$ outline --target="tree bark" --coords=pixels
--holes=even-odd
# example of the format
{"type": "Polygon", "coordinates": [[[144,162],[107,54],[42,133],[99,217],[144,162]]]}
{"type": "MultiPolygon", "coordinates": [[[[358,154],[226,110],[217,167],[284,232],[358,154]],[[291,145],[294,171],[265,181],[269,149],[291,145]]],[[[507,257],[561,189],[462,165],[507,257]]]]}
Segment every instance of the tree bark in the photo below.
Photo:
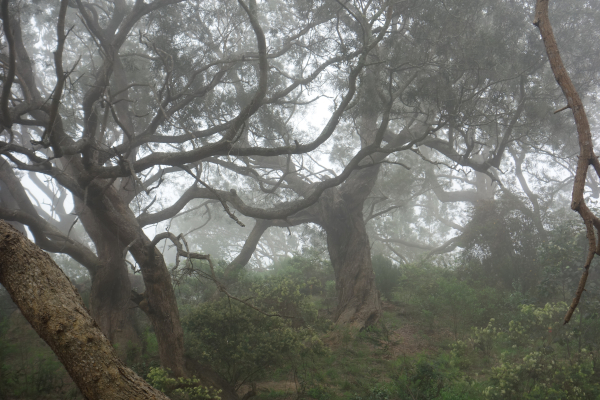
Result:
{"type": "Polygon", "coordinates": [[[101,265],[95,270],[91,272],[91,290],[90,297],[91,315],[112,344],[115,345],[117,353],[125,362],[128,350],[131,346],[139,343],[139,333],[136,327],[136,319],[133,310],[135,305],[131,300],[131,292],[132,288],[123,254],[126,246],[116,237],[94,218],[88,209],[82,206],[81,202],[76,199],[77,213],[86,231],[90,236],[94,243],[98,257],[101,261],[101,265]]]}
{"type": "Polygon", "coordinates": [[[168,399],[165,395],[152,387],[123,364],[109,342],[85,308],[78,293],[65,275],[49,256],[4,221],[0,221],[0,282],[6,289],[25,317],[40,336],[50,346],[87,399],[168,399]]]}
{"type": "Polygon", "coordinates": [[[240,252],[230,264],[226,267],[224,275],[227,281],[231,280],[237,277],[241,270],[247,265],[255,251],[259,241],[266,230],[272,225],[272,221],[257,219],[254,227],[245,242],[240,252]]]}
{"type": "Polygon", "coordinates": [[[600,161],[594,151],[591,131],[582,101],[572,82],[563,62],[553,33],[548,14],[548,6],[549,0],[536,0],[534,25],[538,27],[544,43],[550,65],[556,80],[560,87],[567,102],[567,108],[571,109],[576,125],[580,150],[573,187],[571,209],[579,213],[586,227],[588,243],[588,252],[583,268],[583,272],[574,298],[564,319],[565,324],[569,322],[579,302],[587,281],[590,266],[595,254],[600,252],[597,247],[595,229],[600,232],[600,218],[593,213],[586,204],[584,196],[585,186],[589,165],[593,166],[596,175],[600,178],[600,161]]]}
{"type": "Polygon", "coordinates": [[[338,303],[334,318],[337,324],[342,324],[361,328],[376,324],[381,314],[381,305],[378,291],[375,284],[374,275],[371,260],[370,245],[363,214],[364,202],[370,193],[376,180],[379,169],[378,166],[355,172],[343,186],[325,192],[320,201],[320,223],[327,233],[327,245],[336,281],[336,290],[338,303]]]}
{"type": "Polygon", "coordinates": [[[170,273],[167,267],[163,256],[143,231],[130,208],[121,198],[118,192],[112,185],[108,188],[91,184],[89,190],[88,205],[95,218],[102,223],[111,234],[118,237],[129,246],[129,250],[139,265],[142,273],[146,290],[142,297],[138,297],[137,303],[150,320],[157,338],[161,363],[163,367],[168,368],[177,376],[188,376],[185,365],[183,333],[170,273]]]}

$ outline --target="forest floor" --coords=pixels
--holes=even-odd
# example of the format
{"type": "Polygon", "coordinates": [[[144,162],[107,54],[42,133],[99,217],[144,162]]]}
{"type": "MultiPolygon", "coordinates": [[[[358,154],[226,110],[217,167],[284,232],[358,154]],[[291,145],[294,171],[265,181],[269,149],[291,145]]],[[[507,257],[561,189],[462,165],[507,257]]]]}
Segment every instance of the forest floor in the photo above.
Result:
{"type": "MultiPolygon", "coordinates": [[[[454,337],[451,331],[444,327],[435,328],[424,326],[418,316],[408,310],[407,306],[399,305],[384,301],[382,318],[376,326],[370,329],[359,331],[336,327],[320,337],[329,350],[328,354],[319,359],[310,360],[314,364],[305,368],[302,374],[297,372],[303,368],[296,369],[296,373],[282,371],[266,380],[256,382],[257,399],[266,400],[282,399],[294,400],[300,397],[321,400],[358,397],[354,392],[364,392],[365,386],[373,387],[383,382],[390,381],[390,372],[399,360],[411,360],[421,357],[434,357],[441,352],[448,351],[450,343],[454,342],[454,337]]],[[[251,385],[243,385],[238,392],[241,397],[251,389],[251,385]]]]}
{"type": "MultiPolygon", "coordinates": [[[[394,289],[386,297],[395,300],[383,302],[382,316],[375,326],[360,330],[334,325],[327,310],[335,309],[334,297],[323,288],[319,295],[301,289],[306,287],[287,277],[262,278],[240,285],[245,288],[257,288],[254,299],[266,305],[292,306],[311,317],[309,326],[295,326],[287,320],[268,317],[225,299],[199,303],[185,299],[186,293],[196,294],[202,290],[192,286],[181,290],[181,313],[188,337],[187,347],[191,356],[205,357],[222,377],[232,383],[253,382],[256,388],[255,400],[411,400],[600,399],[600,300],[582,302],[571,323],[564,325],[562,320],[568,305],[560,297],[498,288],[461,280],[457,272],[432,266],[394,268],[400,276],[394,289]],[[194,320],[203,329],[194,332],[194,320]]],[[[0,320],[0,400],[27,399],[82,399],[81,395],[54,354],[36,334],[18,311],[12,311],[0,320]]],[[[159,367],[158,344],[150,326],[139,313],[143,347],[135,348],[127,362],[139,375],[147,379],[152,368],[159,367]]],[[[240,385],[240,399],[251,390],[252,385],[240,385]]],[[[176,400],[208,400],[204,398],[171,395],[176,400]]],[[[317,276],[319,282],[328,282],[317,276]]]]}

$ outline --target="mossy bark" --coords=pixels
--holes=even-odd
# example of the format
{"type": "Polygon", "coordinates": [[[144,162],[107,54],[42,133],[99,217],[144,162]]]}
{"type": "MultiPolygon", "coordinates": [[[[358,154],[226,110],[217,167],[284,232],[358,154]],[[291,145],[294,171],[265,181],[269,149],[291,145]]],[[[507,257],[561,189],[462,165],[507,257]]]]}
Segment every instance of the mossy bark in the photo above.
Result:
{"type": "Polygon", "coordinates": [[[107,338],[103,334],[84,306],[81,298],[69,280],[49,256],[6,222],[0,220],[0,282],[6,289],[25,317],[40,336],[53,350],[83,394],[88,399],[168,399],[165,395],[148,384],[120,360],[107,338]]]}

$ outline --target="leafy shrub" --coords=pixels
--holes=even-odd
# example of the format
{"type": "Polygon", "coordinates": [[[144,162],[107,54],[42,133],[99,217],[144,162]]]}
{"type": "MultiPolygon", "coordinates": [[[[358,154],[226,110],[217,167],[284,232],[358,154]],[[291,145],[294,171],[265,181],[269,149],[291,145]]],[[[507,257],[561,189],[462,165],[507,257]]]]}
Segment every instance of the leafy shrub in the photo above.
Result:
{"type": "Polygon", "coordinates": [[[0,399],[70,399],[78,396],[78,391],[68,376],[67,372],[47,344],[43,342],[20,313],[16,313],[0,322],[0,399]]]}
{"type": "Polygon", "coordinates": [[[320,254],[313,251],[308,250],[301,254],[296,254],[292,257],[281,259],[273,265],[273,276],[278,277],[285,277],[300,282],[305,282],[309,283],[303,290],[303,293],[312,295],[323,294],[324,287],[324,283],[334,279],[333,271],[329,259],[323,259],[320,254]]]}
{"type": "Polygon", "coordinates": [[[383,297],[389,301],[393,300],[393,295],[394,291],[398,286],[402,272],[398,267],[394,266],[391,260],[380,254],[377,254],[372,259],[372,265],[375,276],[375,281],[377,289],[379,290],[383,297]]]}
{"type": "Polygon", "coordinates": [[[471,380],[460,380],[462,381],[457,381],[443,388],[436,400],[477,400],[481,399],[481,385],[471,380]]]}
{"type": "Polygon", "coordinates": [[[432,399],[438,399],[445,389],[461,379],[462,375],[453,365],[451,360],[447,357],[443,355],[431,361],[424,358],[419,358],[415,360],[401,359],[396,366],[394,383],[398,397],[403,400],[421,399],[425,400],[432,399]]]}
{"type": "MultiPolygon", "coordinates": [[[[304,249],[302,254],[296,254],[292,257],[282,259],[273,264],[272,269],[267,274],[263,274],[263,279],[288,279],[300,284],[300,294],[311,297],[311,301],[315,302],[315,310],[326,310],[328,313],[335,309],[337,299],[335,287],[335,277],[328,257],[323,258],[323,253],[312,249],[304,249]]],[[[323,325],[323,321],[318,321],[318,325],[323,325]]]]}
{"type": "Polygon", "coordinates": [[[541,268],[537,255],[540,244],[540,235],[536,234],[535,224],[528,213],[523,213],[519,205],[520,200],[511,195],[502,194],[498,199],[478,202],[471,210],[471,217],[466,232],[469,238],[462,252],[462,267],[470,278],[489,286],[495,286],[510,290],[516,282],[526,291],[536,286],[541,268]]]}
{"type": "Polygon", "coordinates": [[[268,277],[257,277],[248,281],[248,296],[251,297],[253,305],[267,313],[276,313],[282,316],[290,318],[295,326],[315,323],[318,313],[316,309],[308,300],[306,290],[316,284],[314,279],[304,281],[285,276],[280,276],[268,277]]]}
{"type": "Polygon", "coordinates": [[[483,393],[488,399],[581,399],[596,398],[600,391],[600,386],[589,381],[594,371],[590,357],[580,357],[578,362],[573,364],[564,359],[558,359],[554,355],[539,351],[532,351],[520,360],[514,360],[504,354],[501,358],[499,366],[492,369],[489,381],[490,385],[486,387],[483,393]]]}
{"type": "Polygon", "coordinates": [[[503,329],[497,327],[493,318],[485,328],[473,328],[471,337],[465,341],[457,341],[451,352],[453,364],[461,368],[468,368],[471,364],[466,361],[470,351],[476,354],[475,358],[498,359],[499,363],[488,372],[488,378],[481,392],[487,399],[579,399],[596,398],[600,393],[600,386],[594,373],[595,355],[584,348],[579,352],[575,344],[579,342],[579,334],[577,325],[563,326],[562,318],[567,309],[567,304],[563,302],[547,303],[543,308],[532,305],[520,305],[518,314],[508,323],[508,327],[503,329]],[[504,349],[498,354],[500,348],[504,349]]]}
{"type": "Polygon", "coordinates": [[[147,376],[147,382],[164,393],[173,400],[220,400],[220,395],[221,391],[210,387],[203,386],[200,380],[194,377],[190,378],[174,378],[169,375],[169,370],[161,368],[151,368],[147,376]]]}
{"type": "Polygon", "coordinates": [[[369,393],[367,397],[361,397],[355,394],[354,400],[388,400],[392,398],[392,395],[389,389],[382,385],[377,385],[374,387],[370,388],[369,393]]]}
{"type": "Polygon", "coordinates": [[[497,336],[497,328],[493,326],[496,319],[492,318],[486,327],[482,328],[473,327],[472,332],[472,338],[469,339],[473,346],[479,350],[480,350],[484,357],[490,357],[492,353],[497,336]]]}
{"type": "Polygon", "coordinates": [[[449,324],[456,339],[469,331],[469,326],[486,324],[490,317],[502,313],[503,301],[499,290],[488,287],[474,287],[466,280],[457,279],[457,271],[426,263],[406,264],[400,266],[400,283],[397,290],[396,298],[416,311],[422,323],[432,330],[438,322],[449,324]]]}
{"type": "Polygon", "coordinates": [[[305,392],[306,395],[316,400],[331,400],[334,396],[334,394],[331,389],[328,388],[321,385],[317,385],[317,386],[309,388],[305,392]]]}
{"type": "Polygon", "coordinates": [[[155,333],[150,330],[150,327],[145,327],[145,329],[141,332],[140,339],[141,354],[140,354],[132,360],[132,359],[127,360],[127,365],[132,369],[140,376],[147,376],[150,372],[152,368],[160,367],[160,360],[158,346],[158,342],[155,333]]]}
{"type": "Polygon", "coordinates": [[[507,339],[509,345],[512,344],[513,348],[525,347],[536,350],[527,352],[524,357],[515,355],[511,357],[507,351],[501,355],[499,366],[492,369],[490,384],[483,393],[490,399],[509,398],[544,399],[554,398],[558,399],[565,398],[574,399],[594,397],[599,394],[600,386],[591,379],[593,374],[593,356],[584,349],[581,353],[571,355],[571,348],[576,334],[574,325],[563,326],[562,318],[569,307],[565,302],[548,303],[543,307],[528,305],[521,306],[519,317],[510,322],[508,332],[497,334],[507,339]]]}
{"type": "MultiPolygon", "coordinates": [[[[537,287],[536,294],[546,301],[556,298],[567,298],[572,295],[571,288],[576,287],[582,274],[581,265],[584,258],[582,254],[587,245],[585,230],[579,219],[568,219],[548,233],[548,240],[541,245],[537,256],[544,267],[541,279],[537,287]]],[[[597,290],[590,291],[589,289],[596,289],[600,279],[594,275],[590,275],[587,286],[588,290],[583,296],[593,294],[598,298],[597,290]]]]}
{"type": "Polygon", "coordinates": [[[223,299],[217,302],[203,304],[192,311],[184,321],[184,325],[188,332],[188,347],[193,356],[212,365],[221,376],[236,387],[264,376],[268,368],[274,368],[284,363],[311,353],[325,351],[322,343],[310,328],[293,329],[289,319],[268,316],[238,302],[223,299]]]}

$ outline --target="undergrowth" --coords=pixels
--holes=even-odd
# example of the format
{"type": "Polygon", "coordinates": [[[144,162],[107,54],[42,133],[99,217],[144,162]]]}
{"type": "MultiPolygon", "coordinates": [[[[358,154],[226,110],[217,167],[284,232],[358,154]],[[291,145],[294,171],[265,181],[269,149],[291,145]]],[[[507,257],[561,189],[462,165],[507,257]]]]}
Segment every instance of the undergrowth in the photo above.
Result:
{"type": "MultiPolygon", "coordinates": [[[[562,321],[567,306],[560,291],[561,285],[577,273],[561,263],[562,248],[549,244],[546,251],[555,258],[545,266],[538,286],[525,291],[517,280],[510,290],[473,280],[464,263],[452,268],[426,263],[396,265],[379,255],[374,258],[375,272],[384,297],[382,316],[376,325],[360,330],[334,325],[329,317],[335,308],[334,281],[328,263],[314,257],[298,256],[280,262],[276,271],[259,274],[242,274],[228,289],[247,304],[219,295],[206,282],[182,281],[181,309],[188,355],[199,362],[210,365],[242,395],[257,387],[256,399],[374,400],[565,399],[600,399],[600,299],[587,292],[570,324],[563,326],[562,321]]],[[[57,359],[16,312],[0,317],[0,399],[73,399],[81,397],[57,359]]],[[[159,367],[158,346],[150,325],[142,320],[139,346],[126,361],[138,373],[174,399],[216,399],[220,394],[194,379],[182,383],[159,367]]]]}

